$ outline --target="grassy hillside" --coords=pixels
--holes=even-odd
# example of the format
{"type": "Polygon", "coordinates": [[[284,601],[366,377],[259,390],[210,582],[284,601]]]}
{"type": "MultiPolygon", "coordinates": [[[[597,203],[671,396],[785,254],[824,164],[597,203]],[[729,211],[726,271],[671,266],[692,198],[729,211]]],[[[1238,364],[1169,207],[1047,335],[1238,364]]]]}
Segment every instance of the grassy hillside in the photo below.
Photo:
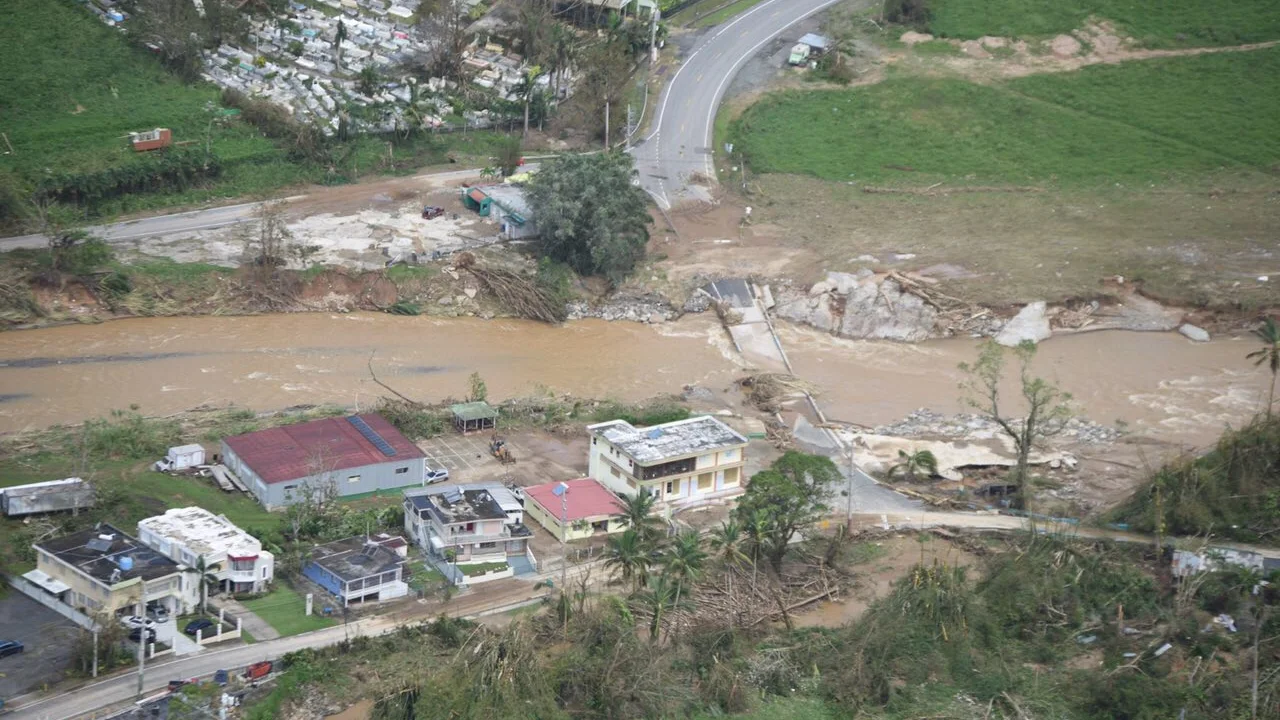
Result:
{"type": "MultiPolygon", "coordinates": [[[[119,32],[105,26],[89,13],[68,0],[12,0],[6,4],[6,21],[0,27],[0,116],[15,153],[0,158],[0,166],[32,179],[49,169],[64,172],[97,170],[131,161],[135,155],[123,136],[129,132],[165,126],[173,129],[176,140],[198,140],[203,145],[209,125],[219,109],[217,88],[209,85],[184,85],[167,73],[154,58],[127,45],[119,32]]],[[[212,127],[213,150],[226,162],[279,159],[276,148],[249,126],[232,122],[224,128],[212,127]]]]}
{"type": "Polygon", "coordinates": [[[1033,76],[993,85],[978,85],[955,79],[898,76],[873,86],[846,90],[776,93],[746,111],[731,128],[731,136],[755,171],[806,174],[829,180],[876,183],[906,181],[916,184],[935,182],[1088,185],[1116,182],[1158,182],[1219,171],[1272,172],[1280,161],[1280,138],[1274,131],[1274,118],[1280,115],[1280,47],[1256,52],[1221,54],[1090,67],[1078,72],[1033,76]]]}
{"type": "Polygon", "coordinates": [[[1201,457],[1171,464],[1159,470],[1152,481],[1135,493],[1131,500],[1115,512],[1115,519],[1126,522],[1142,532],[1154,532],[1158,516],[1165,532],[1175,535],[1213,535],[1251,542],[1275,543],[1280,525],[1280,419],[1260,417],[1242,428],[1226,432],[1213,450],[1201,457]]]}
{"type": "Polygon", "coordinates": [[[1008,36],[1048,35],[1068,32],[1079,27],[1091,16],[1113,21],[1146,46],[1156,47],[1242,44],[1280,39],[1280,12],[1273,0],[1230,0],[1226,2],[1207,2],[1203,0],[932,0],[933,17],[929,25],[931,32],[948,37],[970,39],[985,35],[1008,36]]]}

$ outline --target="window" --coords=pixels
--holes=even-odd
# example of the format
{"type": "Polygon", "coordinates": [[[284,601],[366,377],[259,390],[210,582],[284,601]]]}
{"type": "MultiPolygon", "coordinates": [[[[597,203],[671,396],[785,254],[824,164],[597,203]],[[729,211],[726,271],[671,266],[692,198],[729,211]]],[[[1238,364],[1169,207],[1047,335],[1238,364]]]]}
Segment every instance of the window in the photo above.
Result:
{"type": "Polygon", "coordinates": [[[267,567],[263,566],[261,573],[262,578],[265,579],[268,577],[268,572],[267,567]]]}
{"type": "Polygon", "coordinates": [[[698,491],[703,492],[711,490],[713,486],[713,477],[712,473],[703,473],[698,478],[698,491]]]}
{"type": "Polygon", "coordinates": [[[361,479],[361,475],[352,475],[347,478],[348,484],[354,484],[359,483],[361,479]]]}
{"type": "Polygon", "coordinates": [[[485,542],[477,544],[477,548],[483,550],[496,548],[497,542],[485,542]]]}
{"type": "Polygon", "coordinates": [[[723,451],[722,456],[722,462],[730,462],[738,460],[738,449],[730,449],[723,451]]]}
{"type": "Polygon", "coordinates": [[[665,485],[665,495],[674,495],[678,494],[679,486],[679,481],[668,481],[665,485]]]}
{"type": "Polygon", "coordinates": [[[408,473],[409,469],[408,467],[404,467],[400,468],[396,468],[395,470],[395,474],[404,474],[408,473]]]}
{"type": "Polygon", "coordinates": [[[636,481],[632,478],[628,477],[626,481],[629,487],[636,490],[637,486],[636,481]]]}
{"type": "Polygon", "coordinates": [[[724,487],[733,487],[739,485],[739,468],[735,467],[724,471],[723,484],[724,487]]]}
{"type": "Polygon", "coordinates": [[[610,465],[610,470],[611,474],[615,477],[620,477],[620,472],[616,466],[610,465]]]}

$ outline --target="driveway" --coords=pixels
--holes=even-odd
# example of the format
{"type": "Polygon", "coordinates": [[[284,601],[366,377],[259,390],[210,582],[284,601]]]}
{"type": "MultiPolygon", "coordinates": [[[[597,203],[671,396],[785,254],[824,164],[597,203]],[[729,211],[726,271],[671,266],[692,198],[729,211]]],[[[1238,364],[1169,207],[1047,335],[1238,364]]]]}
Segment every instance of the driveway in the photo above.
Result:
{"type": "Polygon", "coordinates": [[[172,646],[175,656],[185,656],[202,652],[206,649],[184,634],[175,619],[171,618],[156,625],[156,632],[157,640],[172,646]]]}
{"type": "Polygon", "coordinates": [[[20,641],[25,645],[25,653],[0,659],[0,698],[8,698],[46,684],[52,684],[64,679],[72,654],[72,647],[79,631],[78,627],[58,614],[13,589],[9,589],[7,595],[0,600],[0,639],[20,641]]]}

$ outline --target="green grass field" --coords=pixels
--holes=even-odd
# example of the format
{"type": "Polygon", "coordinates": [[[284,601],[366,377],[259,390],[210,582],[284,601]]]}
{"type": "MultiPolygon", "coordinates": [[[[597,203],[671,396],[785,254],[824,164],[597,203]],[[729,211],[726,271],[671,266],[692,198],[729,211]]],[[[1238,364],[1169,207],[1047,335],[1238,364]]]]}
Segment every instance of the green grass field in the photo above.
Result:
{"type": "Polygon", "coordinates": [[[952,38],[972,39],[987,35],[1012,37],[1066,33],[1078,28],[1091,16],[1115,22],[1121,29],[1149,47],[1163,47],[1241,44],[1280,39],[1280,14],[1274,0],[1231,0],[1227,2],[1207,2],[1203,0],[932,0],[933,17],[929,25],[933,33],[952,38]]]}
{"type": "Polygon", "coordinates": [[[826,180],[917,185],[936,183],[1090,186],[1114,183],[1162,183],[1226,171],[1246,174],[1273,173],[1280,162],[1280,135],[1275,134],[1275,118],[1280,116],[1280,47],[1245,53],[1229,53],[1091,67],[1075,73],[1033,76],[993,85],[979,85],[955,79],[894,76],[881,84],[848,90],[784,92],[772,95],[747,110],[728,131],[755,172],[808,174],[826,180]]]}
{"type": "Polygon", "coordinates": [[[277,580],[269,593],[259,598],[243,601],[244,605],[270,625],[283,636],[289,636],[320,629],[336,624],[335,620],[321,616],[319,611],[323,604],[323,600],[316,599],[312,616],[305,615],[305,598],[281,580],[277,580]]]}

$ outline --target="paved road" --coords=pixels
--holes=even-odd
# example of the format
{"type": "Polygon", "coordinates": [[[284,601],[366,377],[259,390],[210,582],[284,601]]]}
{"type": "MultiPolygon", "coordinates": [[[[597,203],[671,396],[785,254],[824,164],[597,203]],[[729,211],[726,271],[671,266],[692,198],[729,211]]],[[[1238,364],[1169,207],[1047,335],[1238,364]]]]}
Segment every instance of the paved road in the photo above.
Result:
{"type": "Polygon", "coordinates": [[[705,187],[689,184],[690,175],[697,172],[713,179],[712,133],[715,114],[726,89],[742,65],[757,51],[790,26],[833,4],[839,0],[768,0],[707,33],[679,69],[665,90],[658,105],[652,133],[633,148],[642,186],[666,209],[686,201],[710,199],[705,187]]]}
{"type": "MultiPolygon", "coordinates": [[[[84,228],[90,233],[108,242],[121,242],[145,237],[160,236],[225,227],[252,220],[261,203],[253,202],[157,216],[106,225],[84,228]]],[[[47,238],[41,233],[0,239],[0,252],[23,248],[42,248],[47,246],[47,238]]],[[[473,168],[425,174],[416,177],[446,182],[477,176],[481,170],[473,168]]],[[[535,171],[539,165],[535,163],[524,166],[524,171],[535,171]]],[[[286,201],[301,200],[309,196],[301,195],[283,199],[286,201]]],[[[369,183],[370,195],[378,192],[376,183],[369,183]]]]}
{"type": "MultiPolygon", "coordinates": [[[[144,695],[150,695],[166,687],[170,680],[210,676],[219,669],[235,670],[263,660],[275,660],[287,653],[306,648],[331,646],[349,637],[384,635],[401,626],[433,618],[442,611],[456,617],[475,618],[505,611],[550,594],[551,590],[535,589],[535,581],[551,578],[559,584],[560,572],[556,569],[527,578],[496,581],[452,600],[444,607],[437,604],[411,606],[407,611],[401,606],[394,615],[371,617],[321,630],[264,642],[218,649],[216,645],[201,654],[146,665],[144,695]]],[[[30,696],[15,698],[9,706],[14,712],[4,716],[7,720],[67,720],[71,718],[103,717],[111,710],[117,710],[134,700],[137,688],[137,674],[130,672],[89,683],[71,691],[45,698],[30,696]]],[[[590,562],[568,568],[569,577],[590,571],[599,562],[590,562]]]]}

